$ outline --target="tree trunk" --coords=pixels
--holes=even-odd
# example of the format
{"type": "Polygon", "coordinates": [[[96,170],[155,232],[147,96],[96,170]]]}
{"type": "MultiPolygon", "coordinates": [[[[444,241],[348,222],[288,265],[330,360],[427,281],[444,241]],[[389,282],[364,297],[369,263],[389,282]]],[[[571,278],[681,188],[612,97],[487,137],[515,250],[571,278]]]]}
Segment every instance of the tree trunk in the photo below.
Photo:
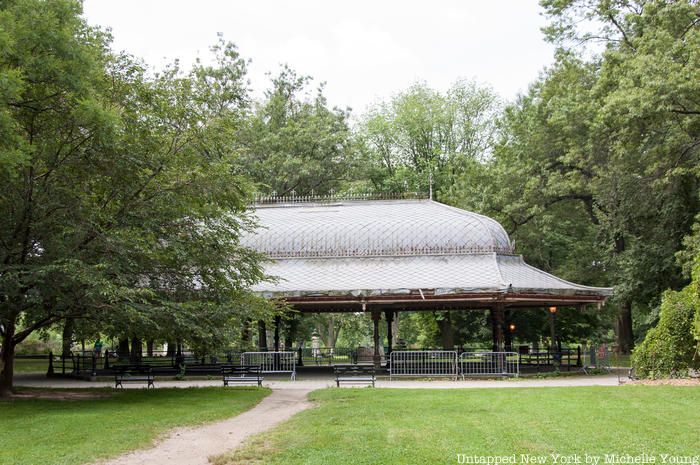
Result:
{"type": "Polygon", "coordinates": [[[7,322],[4,328],[4,333],[2,341],[2,347],[0,350],[0,397],[8,397],[14,392],[13,383],[13,378],[15,347],[13,340],[15,329],[15,321],[7,322]]]}
{"type": "Polygon", "coordinates": [[[167,349],[166,356],[171,358],[175,356],[176,352],[176,350],[177,342],[173,341],[168,341],[167,344],[167,349]]]}
{"type": "Polygon", "coordinates": [[[62,355],[65,357],[70,357],[71,350],[73,337],[74,333],[74,318],[67,318],[64,324],[62,335],[62,355]]]}
{"type": "Polygon", "coordinates": [[[241,332],[241,349],[245,351],[249,349],[251,345],[252,336],[250,326],[251,321],[248,318],[244,320],[241,332]]]}
{"type": "Polygon", "coordinates": [[[632,307],[631,302],[627,301],[620,304],[617,315],[615,328],[617,343],[617,349],[620,354],[630,354],[634,346],[633,330],[632,323],[632,307]]]}
{"type": "Polygon", "coordinates": [[[267,351],[268,346],[267,343],[267,339],[266,326],[265,321],[259,319],[258,324],[258,347],[259,351],[267,351]]]}
{"type": "Polygon", "coordinates": [[[129,341],[127,337],[124,338],[119,340],[118,344],[118,348],[117,350],[119,359],[122,360],[126,360],[128,359],[130,355],[129,348],[129,341]]]}
{"type": "Polygon", "coordinates": [[[285,321],[283,328],[283,342],[285,350],[288,351],[293,347],[292,326],[293,317],[289,318],[291,319],[285,321]]]}
{"type": "Polygon", "coordinates": [[[147,340],[147,356],[149,357],[153,357],[154,347],[154,340],[150,339],[151,340],[147,340]]]}
{"type": "Polygon", "coordinates": [[[143,349],[142,344],[142,340],[137,337],[133,337],[131,343],[131,355],[130,357],[131,363],[138,364],[141,362],[143,349]]]}
{"type": "Polygon", "coordinates": [[[445,311],[442,318],[437,320],[437,323],[440,330],[442,343],[444,350],[450,350],[454,348],[454,343],[450,312],[449,311],[445,311]]]}
{"type": "Polygon", "coordinates": [[[280,348],[280,332],[281,318],[280,316],[276,316],[274,322],[274,333],[273,344],[274,350],[275,352],[279,352],[280,348]]]}
{"type": "Polygon", "coordinates": [[[296,316],[293,316],[288,323],[287,330],[285,338],[285,346],[286,350],[290,350],[295,347],[297,331],[298,321],[296,316]]]}
{"type": "MultiPolygon", "coordinates": [[[[634,344],[632,322],[632,302],[629,300],[624,300],[619,306],[615,324],[615,330],[618,353],[625,354],[630,354],[634,344]]],[[[615,254],[618,255],[625,251],[626,247],[625,236],[620,234],[615,237],[615,254]]]]}

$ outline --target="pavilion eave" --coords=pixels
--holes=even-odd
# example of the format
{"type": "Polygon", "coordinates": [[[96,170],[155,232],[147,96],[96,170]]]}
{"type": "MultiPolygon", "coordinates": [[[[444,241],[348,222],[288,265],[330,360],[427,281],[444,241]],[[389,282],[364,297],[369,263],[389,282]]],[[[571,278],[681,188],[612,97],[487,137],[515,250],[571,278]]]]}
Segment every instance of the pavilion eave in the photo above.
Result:
{"type": "Polygon", "coordinates": [[[348,312],[369,311],[379,307],[384,308],[393,307],[405,310],[433,310],[437,308],[468,309],[490,308],[499,305],[510,308],[520,307],[529,308],[556,305],[563,306],[602,305],[608,297],[599,295],[569,295],[521,293],[503,293],[497,292],[483,293],[467,293],[447,295],[437,295],[424,292],[418,294],[359,296],[348,295],[304,296],[296,296],[280,297],[286,303],[302,312],[319,312],[323,311],[348,312]]]}

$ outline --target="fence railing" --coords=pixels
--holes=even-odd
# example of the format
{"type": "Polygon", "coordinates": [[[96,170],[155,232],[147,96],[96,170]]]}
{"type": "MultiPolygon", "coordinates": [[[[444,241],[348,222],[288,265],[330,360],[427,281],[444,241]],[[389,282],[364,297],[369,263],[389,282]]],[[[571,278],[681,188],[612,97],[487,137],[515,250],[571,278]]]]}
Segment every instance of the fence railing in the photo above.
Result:
{"type": "Polygon", "coordinates": [[[245,352],[241,354],[241,365],[257,365],[261,366],[261,372],[266,373],[291,373],[291,380],[296,380],[296,368],[297,352],[245,352]]]}
{"type": "Polygon", "coordinates": [[[463,352],[459,357],[459,367],[463,379],[468,376],[483,376],[487,375],[506,376],[518,376],[520,371],[519,358],[519,354],[512,352],[463,352]]]}
{"type": "Polygon", "coordinates": [[[600,344],[598,345],[594,345],[584,346],[582,350],[582,357],[581,370],[587,374],[589,369],[598,369],[605,370],[609,372],[612,371],[611,355],[611,351],[608,344],[600,344]]]}
{"type": "Polygon", "coordinates": [[[355,349],[347,348],[301,348],[299,353],[303,365],[314,365],[319,366],[323,365],[346,364],[356,363],[357,356],[357,352],[355,349]]]}
{"type": "Polygon", "coordinates": [[[458,374],[457,351],[431,350],[429,351],[395,351],[391,352],[390,357],[389,369],[390,379],[395,376],[445,377],[457,378],[458,374]]]}
{"type": "Polygon", "coordinates": [[[542,349],[529,348],[531,347],[526,345],[524,346],[518,346],[518,352],[521,366],[531,366],[536,367],[539,372],[539,367],[544,367],[553,366],[557,364],[568,371],[573,368],[580,367],[582,362],[582,354],[580,346],[574,347],[563,347],[559,349],[553,347],[542,349]]]}

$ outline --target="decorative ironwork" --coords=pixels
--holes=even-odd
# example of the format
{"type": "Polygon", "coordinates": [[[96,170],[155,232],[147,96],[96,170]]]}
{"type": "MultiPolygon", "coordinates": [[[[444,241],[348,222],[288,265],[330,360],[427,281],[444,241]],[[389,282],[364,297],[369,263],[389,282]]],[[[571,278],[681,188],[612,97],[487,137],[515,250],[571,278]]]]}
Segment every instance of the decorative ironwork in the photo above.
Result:
{"type": "Polygon", "coordinates": [[[349,191],[341,193],[332,192],[326,195],[320,195],[312,193],[308,195],[299,195],[293,191],[284,195],[278,195],[274,192],[271,194],[254,193],[253,205],[257,207],[268,205],[282,206],[286,204],[321,203],[334,203],[348,201],[391,200],[425,200],[430,198],[430,194],[419,192],[389,193],[359,192],[349,191]]]}
{"type": "Polygon", "coordinates": [[[502,376],[519,376],[519,355],[514,352],[465,352],[460,354],[459,361],[460,370],[463,379],[467,376],[483,376],[487,375],[502,376]]]}
{"type": "Polygon", "coordinates": [[[294,258],[350,257],[441,255],[484,253],[514,253],[506,231],[494,220],[478,214],[458,209],[429,200],[402,200],[335,203],[277,204],[255,208],[260,226],[254,233],[246,235],[242,242],[273,259],[294,258]]]}

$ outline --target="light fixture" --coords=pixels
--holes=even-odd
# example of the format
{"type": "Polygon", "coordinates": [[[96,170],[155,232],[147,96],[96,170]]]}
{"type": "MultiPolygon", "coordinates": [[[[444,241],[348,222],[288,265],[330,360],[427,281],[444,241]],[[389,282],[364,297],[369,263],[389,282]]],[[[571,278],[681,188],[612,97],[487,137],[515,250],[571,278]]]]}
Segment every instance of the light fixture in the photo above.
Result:
{"type": "Polygon", "coordinates": [[[509,326],[510,333],[511,332],[515,332],[516,328],[516,325],[512,323],[509,326]]]}
{"type": "Polygon", "coordinates": [[[557,311],[557,307],[555,306],[550,306],[549,309],[548,309],[551,314],[555,314],[557,311]]]}

